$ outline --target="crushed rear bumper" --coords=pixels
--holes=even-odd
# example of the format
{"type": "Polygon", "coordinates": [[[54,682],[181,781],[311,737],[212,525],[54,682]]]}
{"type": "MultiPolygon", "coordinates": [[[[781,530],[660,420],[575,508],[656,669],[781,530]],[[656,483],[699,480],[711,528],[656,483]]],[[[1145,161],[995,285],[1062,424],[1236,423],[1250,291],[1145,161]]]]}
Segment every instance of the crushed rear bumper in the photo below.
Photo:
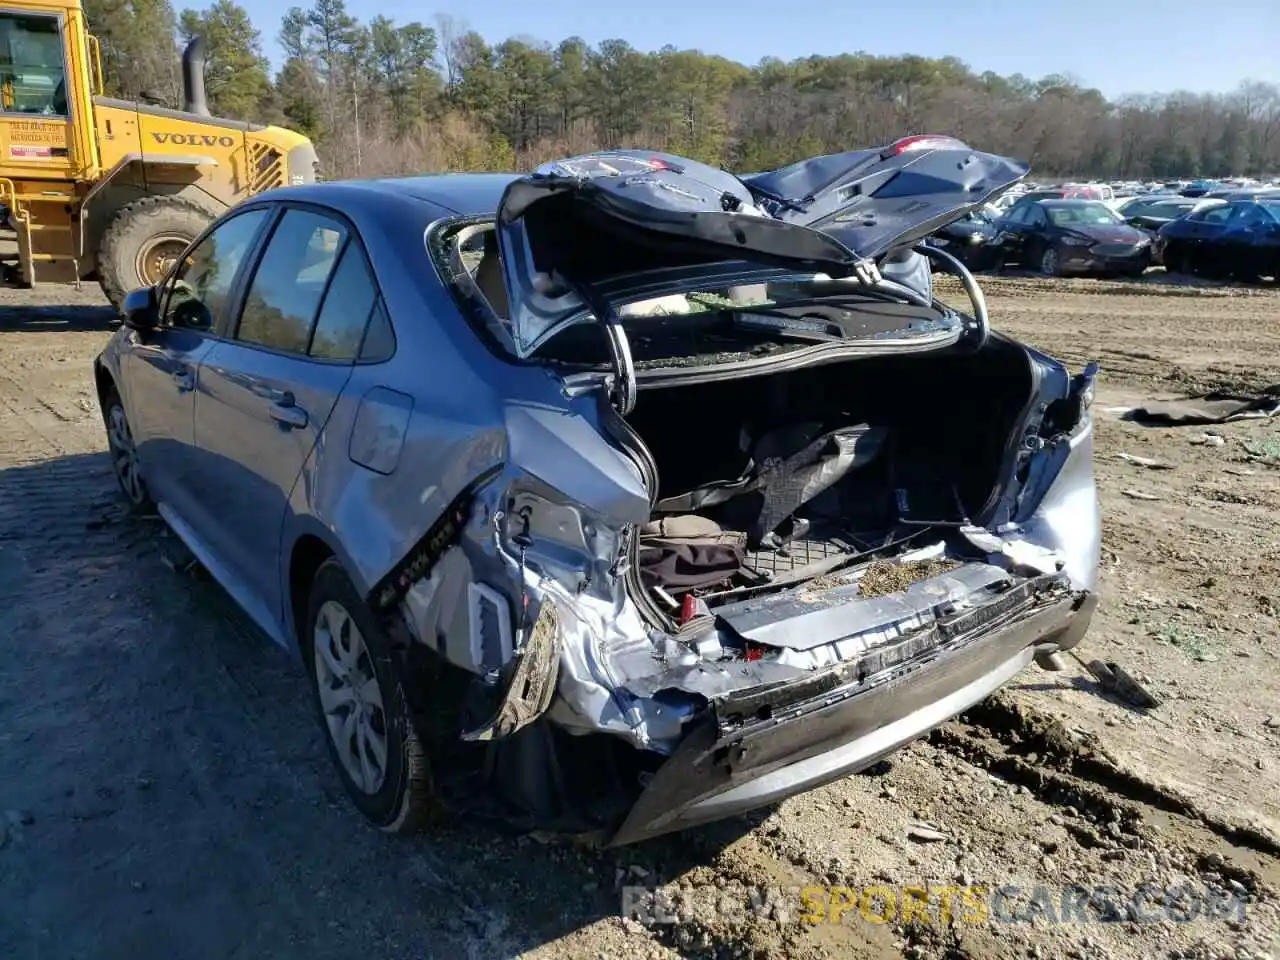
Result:
{"type": "Polygon", "coordinates": [[[796,680],[743,689],[716,699],[710,715],[694,728],[656,773],[609,844],[622,845],[731,816],[778,801],[864,769],[980,701],[1009,681],[1039,653],[1070,649],[1080,642],[1097,604],[1096,593],[1055,588],[1041,592],[1005,611],[967,610],[899,643],[909,645],[910,655],[867,676],[856,663],[842,663],[796,680]]]}

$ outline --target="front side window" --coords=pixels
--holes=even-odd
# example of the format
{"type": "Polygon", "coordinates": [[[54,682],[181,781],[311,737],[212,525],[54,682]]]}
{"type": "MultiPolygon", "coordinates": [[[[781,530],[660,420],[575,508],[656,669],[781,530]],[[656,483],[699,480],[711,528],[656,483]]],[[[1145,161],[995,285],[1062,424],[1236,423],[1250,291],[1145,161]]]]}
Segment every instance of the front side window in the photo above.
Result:
{"type": "Polygon", "coordinates": [[[211,330],[225,308],[232,284],[238,270],[268,215],[268,210],[258,209],[238,214],[219,225],[194,248],[178,267],[168,284],[162,320],[167,325],[199,330],[211,330]]]}
{"type": "Polygon", "coordinates": [[[292,353],[305,354],[330,275],[336,265],[346,230],[332,219],[309,211],[291,208],[283,216],[273,232],[247,292],[236,336],[238,340],[292,353]]]}
{"type": "Polygon", "coordinates": [[[62,41],[58,18],[52,16],[30,15],[0,11],[0,113],[67,117],[68,107],[62,41]]]}

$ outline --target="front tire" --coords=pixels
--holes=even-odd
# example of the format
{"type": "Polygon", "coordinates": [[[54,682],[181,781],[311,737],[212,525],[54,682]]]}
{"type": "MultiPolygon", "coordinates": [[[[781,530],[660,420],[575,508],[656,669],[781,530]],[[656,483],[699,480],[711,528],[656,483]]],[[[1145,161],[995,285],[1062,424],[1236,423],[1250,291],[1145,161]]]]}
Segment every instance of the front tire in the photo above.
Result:
{"type": "Polygon", "coordinates": [[[186,247],[202,232],[212,219],[206,211],[192,203],[173,197],[145,197],[120,209],[108,224],[98,250],[97,271],[102,289],[117,308],[129,292],[140,287],[151,286],[160,282],[186,247]]]}
{"type": "Polygon", "coordinates": [[[301,651],[311,683],[312,698],[333,761],[349,797],[364,816],[381,830],[396,833],[412,832],[424,826],[437,808],[427,752],[417,732],[389,641],[338,562],[332,558],[322,564],[315,575],[308,598],[307,615],[301,631],[301,651]]]}
{"type": "Polygon", "coordinates": [[[1060,265],[1056,249],[1052,246],[1047,246],[1041,254],[1039,264],[1040,271],[1044,276],[1051,277],[1055,277],[1060,276],[1060,265]]]}
{"type": "Polygon", "coordinates": [[[129,422],[117,389],[113,386],[106,391],[102,408],[113,472],[131,511],[138,513],[149,513],[155,507],[142,474],[141,467],[129,422]]]}

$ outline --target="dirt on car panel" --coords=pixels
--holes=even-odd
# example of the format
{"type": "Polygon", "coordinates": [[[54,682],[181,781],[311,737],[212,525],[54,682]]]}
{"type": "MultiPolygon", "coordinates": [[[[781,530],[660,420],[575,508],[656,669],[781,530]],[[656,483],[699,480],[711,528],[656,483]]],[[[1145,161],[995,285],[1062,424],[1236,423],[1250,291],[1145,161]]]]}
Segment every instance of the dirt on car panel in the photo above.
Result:
{"type": "Polygon", "coordinates": [[[1280,381],[1280,290],[1145,289],[1155,284],[1006,279],[983,283],[1000,330],[1059,357],[1104,360],[1098,401],[1097,468],[1104,519],[1102,601],[1081,653],[1118,661],[1162,695],[1161,707],[1141,714],[1101,696],[1083,670],[1023,674],[1000,699],[878,766],[750,816],[619,851],[593,852],[463,824],[425,838],[395,843],[361,826],[340,792],[312,727],[301,678],[269,644],[229,625],[231,604],[216,588],[178,578],[156,555],[161,524],[123,517],[116,500],[89,363],[114,327],[98,293],[57,287],[0,291],[0,593],[12,630],[1,632],[0,769],[19,773],[0,780],[0,956],[323,956],[369,952],[370,931],[387,960],[503,955],[548,960],[606,957],[752,956],[766,960],[851,956],[1005,960],[1015,958],[1274,957],[1280,868],[1269,823],[1280,822],[1280,661],[1275,526],[1265,504],[1280,502],[1280,469],[1255,451],[1276,434],[1274,422],[1225,424],[1223,446],[1194,445],[1192,428],[1154,430],[1106,418],[1106,408],[1218,387],[1257,388],[1280,381]],[[1245,891],[1246,922],[969,923],[867,922],[858,905],[838,922],[808,923],[792,886],[851,891],[927,883],[1107,887],[1245,891]],[[678,907],[668,922],[644,923],[620,915],[626,888],[670,894],[678,907]],[[1122,495],[1140,468],[1113,457],[1121,449],[1173,463],[1173,469],[1140,474],[1163,499],[1137,502],[1122,495]],[[1259,503],[1208,501],[1194,491],[1213,481],[1259,503]],[[931,823],[948,839],[921,843],[908,834],[914,820],[931,823]],[[762,891],[778,897],[753,910],[762,891]]]}

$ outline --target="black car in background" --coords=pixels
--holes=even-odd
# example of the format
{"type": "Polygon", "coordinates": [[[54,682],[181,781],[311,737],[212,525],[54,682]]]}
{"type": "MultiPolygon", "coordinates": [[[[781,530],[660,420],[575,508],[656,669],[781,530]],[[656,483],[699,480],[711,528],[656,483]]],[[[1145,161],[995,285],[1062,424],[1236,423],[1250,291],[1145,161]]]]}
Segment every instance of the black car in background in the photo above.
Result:
{"type": "Polygon", "coordinates": [[[1091,273],[1140,276],[1151,263],[1152,238],[1149,233],[1127,224],[1104,203],[1090,200],[1051,200],[1017,204],[995,224],[997,235],[993,241],[1000,264],[1017,263],[1050,276],[1091,273]]]}
{"type": "Polygon", "coordinates": [[[1264,275],[1280,280],[1280,198],[1265,197],[1254,200],[1239,200],[1210,206],[1173,221],[1160,228],[1156,243],[1156,256],[1173,272],[1252,281],[1264,275]]]}
{"type": "Polygon", "coordinates": [[[1117,211],[1119,215],[1127,224],[1153,232],[1158,231],[1164,224],[1190,213],[1201,201],[1194,198],[1162,195],[1154,197],[1140,198],[1134,202],[1126,204],[1117,211]]]}
{"type": "MultiPolygon", "coordinates": [[[[977,210],[942,228],[925,242],[945,250],[964,264],[971,271],[988,269],[995,265],[995,248],[992,242],[997,234],[993,219],[977,210]]],[[[934,267],[947,271],[946,267],[939,261],[934,267]]]]}

